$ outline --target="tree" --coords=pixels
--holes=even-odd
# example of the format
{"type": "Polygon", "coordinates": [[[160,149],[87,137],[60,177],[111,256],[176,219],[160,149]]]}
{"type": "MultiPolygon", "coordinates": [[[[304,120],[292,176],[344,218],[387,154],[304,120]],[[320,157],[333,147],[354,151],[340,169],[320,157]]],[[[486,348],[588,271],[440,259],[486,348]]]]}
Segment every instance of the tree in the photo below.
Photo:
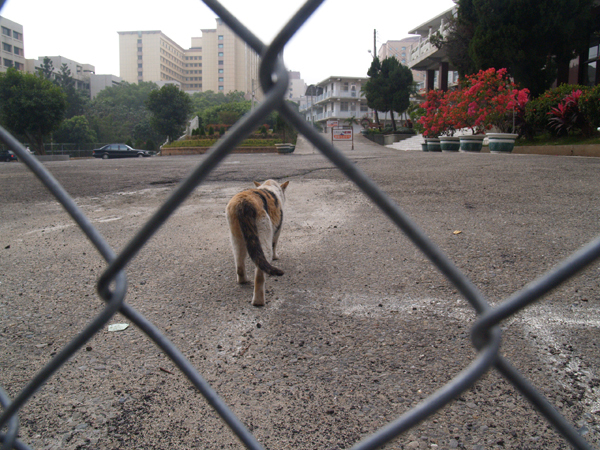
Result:
{"type": "MultiPolygon", "coordinates": [[[[401,113],[407,110],[410,103],[410,95],[414,91],[412,73],[407,67],[402,65],[395,57],[389,57],[382,62],[379,71],[373,71],[369,70],[368,74],[370,73],[374,74],[365,84],[363,88],[367,98],[368,106],[381,111],[390,111],[393,130],[396,131],[396,123],[394,117],[394,111],[401,113]]],[[[375,58],[371,67],[377,67],[378,58],[375,58]]]]}
{"type": "Polygon", "coordinates": [[[64,120],[59,129],[54,134],[54,140],[57,142],[78,144],[78,145],[97,142],[96,133],[91,129],[87,120],[84,116],[74,116],[74,117],[64,120]]]}
{"type": "Polygon", "coordinates": [[[567,65],[570,60],[577,55],[576,49],[584,48],[590,32],[593,0],[459,0],[457,15],[449,38],[444,42],[448,47],[452,62],[465,74],[470,74],[493,67],[498,68],[506,67],[517,83],[530,90],[531,94],[535,97],[548,89],[557,77],[557,67],[567,65]],[[471,60],[472,64],[466,62],[467,58],[471,60]]]}
{"type": "Polygon", "coordinates": [[[204,109],[198,116],[201,123],[205,125],[221,123],[230,124],[234,123],[251,109],[251,101],[243,101],[241,102],[220,104],[219,105],[204,109]]]}
{"type": "Polygon", "coordinates": [[[382,95],[380,91],[381,85],[374,81],[379,78],[381,70],[381,64],[378,57],[374,57],[371,65],[366,74],[371,78],[363,85],[362,89],[367,99],[367,106],[375,111],[375,121],[378,125],[380,124],[378,115],[378,111],[384,111],[385,106],[381,101],[382,95]]]}
{"type": "Polygon", "coordinates": [[[97,134],[98,142],[123,142],[129,138],[140,139],[147,141],[152,140],[156,142],[165,139],[150,126],[150,113],[145,105],[151,91],[159,87],[153,82],[142,82],[134,84],[124,82],[119,85],[102,90],[90,103],[85,113],[91,127],[97,134]]]}
{"type": "Polygon", "coordinates": [[[171,84],[166,84],[160,89],[151,91],[146,103],[148,110],[152,113],[151,122],[154,129],[165,135],[171,140],[176,139],[184,130],[189,116],[192,110],[192,106],[190,97],[176,86],[171,84]]]}
{"type": "Polygon", "coordinates": [[[39,75],[25,74],[10,67],[6,73],[0,73],[0,122],[13,133],[25,136],[31,147],[40,155],[44,155],[45,151],[43,143],[44,138],[57,129],[62,121],[67,107],[66,97],[62,90],[50,81],[39,75]]]}
{"type": "Polygon", "coordinates": [[[67,64],[63,63],[55,78],[55,82],[64,92],[67,98],[68,108],[65,115],[66,118],[83,115],[89,102],[89,98],[76,88],[76,83],[67,64]]]}
{"type": "Polygon", "coordinates": [[[53,81],[54,79],[54,69],[52,61],[48,57],[44,57],[44,59],[42,65],[38,70],[38,74],[44,78],[48,80],[53,81]]]}

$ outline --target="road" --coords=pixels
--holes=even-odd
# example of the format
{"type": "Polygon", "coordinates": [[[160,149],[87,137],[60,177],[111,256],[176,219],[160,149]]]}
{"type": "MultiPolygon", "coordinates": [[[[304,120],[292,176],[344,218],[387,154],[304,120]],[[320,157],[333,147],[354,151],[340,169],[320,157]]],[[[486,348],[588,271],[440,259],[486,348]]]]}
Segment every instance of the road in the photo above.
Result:
{"type": "MultiPolygon", "coordinates": [[[[303,143],[293,155],[232,155],[190,196],[129,265],[127,302],[151,320],[175,343],[267,449],[345,449],[403,413],[450,380],[475,358],[469,334],[476,314],[458,292],[364,195],[311,146],[303,143]],[[224,213],[226,203],[233,194],[267,178],[290,181],[277,265],[286,275],[267,279],[267,306],[251,307],[252,286],[237,286],[224,213]]],[[[358,140],[355,151],[344,145],[341,151],[381,186],[495,305],[598,235],[600,219],[600,159],[545,156],[400,152],[358,140]]],[[[243,448],[171,362],[134,326],[121,332],[100,332],[35,395],[20,413],[22,441],[39,449],[98,449],[131,448],[173,449],[243,448]]],[[[70,219],[21,163],[0,164],[0,385],[12,396],[101,309],[94,285],[106,264],[70,219]]],[[[600,445],[599,344],[600,268],[597,264],[503,324],[502,352],[594,446],[600,445]]],[[[120,160],[76,160],[44,163],[117,253],[204,156],[183,156],[120,160]]],[[[511,385],[493,370],[455,401],[386,447],[421,449],[569,448],[511,385]]],[[[120,315],[110,323],[127,322],[120,315]]]]}

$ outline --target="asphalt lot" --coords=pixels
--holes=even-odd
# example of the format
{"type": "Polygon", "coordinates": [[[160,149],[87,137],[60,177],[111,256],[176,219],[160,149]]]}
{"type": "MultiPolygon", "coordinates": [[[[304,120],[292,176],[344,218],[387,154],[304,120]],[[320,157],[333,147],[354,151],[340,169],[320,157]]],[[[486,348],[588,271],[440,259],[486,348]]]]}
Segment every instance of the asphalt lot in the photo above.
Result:
{"type": "MultiPolygon", "coordinates": [[[[476,317],[471,308],[413,245],[343,175],[309,145],[300,145],[294,155],[230,155],[155,235],[128,268],[128,302],[156,324],[180,348],[266,448],[299,449],[344,449],[391,421],[450,380],[475,357],[468,332],[476,317]],[[278,265],[286,275],[267,279],[267,304],[262,309],[250,306],[252,287],[237,285],[224,214],[226,202],[235,193],[267,178],[290,180],[278,265]]],[[[384,189],[493,303],[500,302],[599,234],[600,214],[600,159],[550,156],[400,152],[360,140],[342,151],[384,189]]],[[[243,448],[178,371],[141,332],[131,326],[123,332],[100,332],[50,380],[20,412],[21,438],[34,448],[60,449],[165,448],[243,448]]],[[[0,165],[0,385],[12,396],[103,307],[94,286],[105,264],[65,213],[20,162],[0,165]]],[[[503,353],[593,445],[600,446],[599,347],[600,268],[597,264],[503,324],[503,353]]],[[[202,155],[121,160],[76,160],[44,163],[116,251],[122,248],[187,174],[203,159],[202,155]]],[[[386,447],[428,449],[569,448],[539,414],[498,374],[491,372],[455,401],[386,447]]],[[[110,323],[123,323],[119,315],[110,323]]]]}

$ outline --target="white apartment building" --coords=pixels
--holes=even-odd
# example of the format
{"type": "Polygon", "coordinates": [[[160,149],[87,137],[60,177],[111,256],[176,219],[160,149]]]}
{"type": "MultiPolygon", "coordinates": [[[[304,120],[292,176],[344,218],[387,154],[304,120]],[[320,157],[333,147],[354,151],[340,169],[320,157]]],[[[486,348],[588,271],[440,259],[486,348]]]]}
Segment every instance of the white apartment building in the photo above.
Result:
{"type": "MultiPolygon", "coordinates": [[[[252,87],[259,88],[258,76],[260,59],[257,53],[227,27],[221,19],[216,19],[217,24],[216,29],[202,29],[202,37],[192,37],[190,49],[184,49],[160,31],[131,31],[119,32],[120,75],[123,80],[133,84],[142,81],[161,82],[168,81],[177,83],[182,90],[190,93],[210,90],[216,92],[240,91],[252,96],[252,87]]],[[[255,99],[262,99],[262,92],[258,88],[255,99]]]]}
{"type": "Polygon", "coordinates": [[[119,85],[122,79],[114,75],[99,75],[95,74],[95,66],[88,64],[83,64],[69,59],[62,56],[45,56],[37,59],[26,59],[26,73],[37,73],[43,66],[44,61],[47,57],[52,63],[53,75],[51,78],[55,78],[60,73],[62,65],[65,64],[69,68],[72,77],[75,82],[75,88],[83,92],[93,100],[99,92],[105,88],[119,85]]]}
{"type": "Polygon", "coordinates": [[[359,121],[364,118],[373,119],[373,111],[367,105],[367,101],[361,91],[363,84],[367,82],[368,78],[347,77],[339,76],[332,76],[314,85],[309,86],[304,97],[300,103],[300,113],[304,116],[306,121],[320,123],[325,128],[328,120],[338,120],[340,125],[344,125],[344,120],[354,117],[359,121]]]}
{"type": "Polygon", "coordinates": [[[13,67],[21,71],[25,71],[25,54],[24,49],[23,26],[17,23],[0,16],[0,72],[5,72],[8,68],[13,67]]]}
{"type": "Polygon", "coordinates": [[[88,64],[82,64],[61,56],[44,56],[37,59],[26,59],[26,71],[29,73],[37,73],[43,66],[44,61],[47,57],[52,62],[53,72],[53,78],[55,79],[60,72],[64,63],[67,66],[75,83],[75,89],[90,92],[90,75],[95,74],[95,66],[88,64]]]}

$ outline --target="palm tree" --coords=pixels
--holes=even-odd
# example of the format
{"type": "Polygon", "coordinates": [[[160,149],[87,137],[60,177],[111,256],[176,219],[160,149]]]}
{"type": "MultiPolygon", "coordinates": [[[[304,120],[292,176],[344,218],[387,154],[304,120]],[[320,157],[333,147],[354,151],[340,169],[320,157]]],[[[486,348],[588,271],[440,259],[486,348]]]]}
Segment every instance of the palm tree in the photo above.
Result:
{"type": "Polygon", "coordinates": [[[345,123],[349,126],[353,128],[354,128],[353,125],[359,123],[356,118],[357,117],[353,116],[345,120],[345,123]]]}

